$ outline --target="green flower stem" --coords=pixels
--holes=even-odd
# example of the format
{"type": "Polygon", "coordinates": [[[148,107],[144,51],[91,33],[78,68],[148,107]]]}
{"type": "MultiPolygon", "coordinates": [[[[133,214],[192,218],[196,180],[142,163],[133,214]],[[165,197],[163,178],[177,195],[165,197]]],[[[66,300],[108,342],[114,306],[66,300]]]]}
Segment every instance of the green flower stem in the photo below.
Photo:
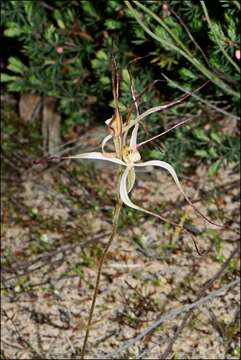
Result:
{"type": "MultiPolygon", "coordinates": [[[[103,252],[99,263],[96,281],[93,297],[88,320],[84,341],[81,353],[81,359],[84,359],[86,346],[87,344],[88,339],[91,325],[94,311],[95,307],[96,300],[99,287],[100,280],[103,264],[109,249],[117,233],[119,217],[123,203],[122,202],[118,196],[116,203],[115,210],[114,209],[113,224],[112,231],[109,239],[105,247],[103,252]]],[[[120,178],[121,172],[119,175],[119,180],[120,178]]]]}

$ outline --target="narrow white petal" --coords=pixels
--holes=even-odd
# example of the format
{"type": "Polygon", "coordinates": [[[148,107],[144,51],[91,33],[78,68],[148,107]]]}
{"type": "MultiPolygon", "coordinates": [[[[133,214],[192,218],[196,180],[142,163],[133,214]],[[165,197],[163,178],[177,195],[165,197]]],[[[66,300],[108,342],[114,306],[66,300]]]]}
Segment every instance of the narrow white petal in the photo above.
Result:
{"type": "Polygon", "coordinates": [[[124,172],[121,178],[120,185],[120,197],[124,204],[131,208],[132,208],[156,217],[168,223],[178,226],[176,223],[169,221],[163,217],[151,211],[149,211],[135,204],[130,200],[127,189],[127,179],[129,172],[131,169],[131,167],[127,167],[124,172]]]}
{"type": "Polygon", "coordinates": [[[133,189],[135,182],[136,176],[134,167],[131,167],[129,173],[128,171],[127,182],[127,187],[128,193],[131,192],[132,188],[133,189]]]}
{"type": "Polygon", "coordinates": [[[165,222],[177,227],[181,228],[184,231],[190,233],[194,242],[195,246],[196,246],[192,233],[187,229],[183,228],[183,226],[172,221],[170,221],[158,214],[151,211],[145,209],[133,203],[130,199],[128,195],[127,186],[127,179],[129,172],[132,168],[133,167],[127,167],[124,172],[121,178],[120,185],[120,197],[123,203],[129,207],[134,209],[148,214],[158,218],[165,222]]]}
{"type": "Polygon", "coordinates": [[[66,159],[85,159],[102,160],[107,161],[118,164],[126,166],[126,164],[121,160],[117,158],[111,157],[106,156],[99,152],[91,152],[89,153],[85,153],[71,156],[63,157],[61,158],[66,159]]]}
{"type": "Polygon", "coordinates": [[[173,167],[168,163],[163,161],[156,160],[152,160],[142,163],[137,163],[133,165],[136,166],[140,166],[138,167],[149,166],[155,166],[166,169],[171,175],[180,191],[184,197],[185,199],[194,210],[208,222],[216,226],[222,226],[221,224],[217,224],[208,219],[205,215],[201,213],[199,209],[193,204],[184,191],[180,183],[176,173],[173,167]]]}
{"type": "Polygon", "coordinates": [[[139,124],[137,123],[134,127],[134,128],[131,135],[130,144],[130,148],[132,148],[136,149],[137,141],[137,133],[138,135],[139,124]]]}
{"type": "Polygon", "coordinates": [[[103,154],[106,153],[105,150],[105,146],[113,137],[114,136],[110,134],[106,136],[103,140],[101,145],[102,147],[102,152],[103,154]]]}
{"type": "Polygon", "coordinates": [[[131,169],[130,167],[127,167],[124,172],[121,178],[120,185],[120,197],[124,204],[132,208],[137,210],[141,210],[141,208],[133,203],[131,201],[128,195],[127,186],[127,178],[129,173],[131,169]]]}
{"type": "Polygon", "coordinates": [[[113,117],[110,118],[105,121],[106,126],[107,125],[109,125],[113,117]]]}
{"type": "Polygon", "coordinates": [[[159,112],[169,108],[181,102],[187,98],[188,96],[189,95],[185,95],[173,101],[173,102],[159,106],[156,106],[151,108],[147,110],[143,113],[139,115],[133,120],[131,120],[129,124],[123,129],[126,131],[128,131],[131,127],[136,125],[137,124],[143,119],[152,114],[156,112],[159,112]]]}
{"type": "MultiPolygon", "coordinates": [[[[206,83],[202,85],[193,91],[192,93],[185,90],[186,93],[186,94],[171,102],[160,106],[156,106],[149,109],[144,112],[145,113],[139,114],[137,115],[136,119],[130,121],[128,125],[126,126],[124,130],[127,131],[133,126],[140,122],[143,119],[152,114],[156,112],[160,112],[167,109],[172,107],[180,103],[181,103],[189,97],[191,96],[198,97],[193,93],[198,91],[201,89],[205,86],[207,82],[206,83]]],[[[167,80],[171,82],[177,87],[178,87],[177,84],[175,83],[164,75],[165,74],[162,74],[167,80]]],[[[181,87],[179,87],[182,91],[183,90],[185,89],[181,89],[181,87]]]]}

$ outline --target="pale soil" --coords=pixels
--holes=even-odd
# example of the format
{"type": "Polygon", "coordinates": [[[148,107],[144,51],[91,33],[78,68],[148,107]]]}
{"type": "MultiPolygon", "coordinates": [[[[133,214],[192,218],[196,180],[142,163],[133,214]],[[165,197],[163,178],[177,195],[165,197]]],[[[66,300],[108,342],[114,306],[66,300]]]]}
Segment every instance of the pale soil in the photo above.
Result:
{"type": "MultiPolygon", "coordinates": [[[[82,167],[74,179],[67,165],[46,170],[32,169],[17,175],[10,169],[3,180],[3,203],[2,248],[3,252],[2,297],[2,357],[8,359],[79,359],[95,281],[98,261],[103,244],[107,241],[111,228],[111,213],[114,203],[114,171],[108,167],[99,169],[97,174],[82,167]]],[[[200,230],[210,229],[197,237],[198,246],[203,250],[209,249],[209,253],[200,258],[195,250],[190,236],[147,215],[125,211],[119,233],[108,254],[103,271],[86,358],[97,359],[114,351],[128,340],[136,336],[165,313],[195,301],[197,290],[217,272],[236,246],[239,237],[233,230],[238,228],[238,174],[230,167],[220,170],[215,178],[207,178],[207,168],[201,167],[188,179],[182,179],[183,186],[194,200],[201,198],[195,205],[216,222],[230,221],[230,230],[224,230],[208,224],[195,214],[183,201],[170,177],[160,171],[139,173],[132,199],[146,208],[159,210],[168,219],[179,222],[187,210],[193,226],[200,230]]],[[[177,339],[169,356],[176,359],[238,359],[239,329],[239,290],[236,286],[209,302],[195,309],[191,319],[177,339]]],[[[138,359],[159,358],[183,318],[184,314],[172,320],[165,321],[158,329],[115,358],[138,359]]],[[[223,274],[205,294],[221,287],[238,277],[238,252],[223,274]]]]}

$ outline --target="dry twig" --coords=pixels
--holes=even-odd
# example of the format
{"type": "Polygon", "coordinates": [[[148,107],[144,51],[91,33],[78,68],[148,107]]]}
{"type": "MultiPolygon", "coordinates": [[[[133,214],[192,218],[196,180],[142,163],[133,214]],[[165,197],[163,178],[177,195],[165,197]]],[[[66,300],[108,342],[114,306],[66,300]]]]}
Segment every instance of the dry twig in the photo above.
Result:
{"type": "Polygon", "coordinates": [[[185,305],[181,308],[172,310],[166,314],[162,315],[158,320],[148,327],[135,338],[126,342],[115,351],[105,356],[100,355],[100,358],[104,359],[115,358],[117,357],[117,355],[128,349],[132,346],[138,341],[142,339],[147,335],[156,330],[163,322],[171,320],[182,314],[186,314],[181,324],[176,331],[174,335],[171,339],[166,349],[160,358],[163,359],[167,359],[167,357],[170,353],[175,342],[182,331],[186,325],[191,316],[194,309],[211,301],[217,297],[223,295],[223,291],[226,291],[231,288],[237,285],[240,281],[240,279],[236,279],[225,285],[221,288],[210,293],[206,296],[203,297],[203,295],[207,289],[209,289],[216,280],[221,277],[221,276],[234,256],[238,253],[239,245],[233,251],[217,273],[204,284],[201,288],[197,295],[197,300],[191,304],[185,305]]]}

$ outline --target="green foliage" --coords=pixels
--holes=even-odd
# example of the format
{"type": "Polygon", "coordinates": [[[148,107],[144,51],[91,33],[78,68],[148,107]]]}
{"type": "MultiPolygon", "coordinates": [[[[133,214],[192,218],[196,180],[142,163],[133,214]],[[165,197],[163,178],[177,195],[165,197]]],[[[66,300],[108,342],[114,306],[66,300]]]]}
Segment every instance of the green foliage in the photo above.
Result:
{"type": "MultiPolygon", "coordinates": [[[[33,1],[14,0],[2,3],[2,25],[5,37],[12,38],[19,50],[14,58],[11,54],[7,62],[6,73],[2,74],[2,81],[8,83],[9,91],[30,91],[59,98],[59,108],[69,124],[84,123],[92,120],[97,109],[106,107],[106,97],[110,102],[111,96],[110,63],[110,54],[112,35],[114,35],[117,47],[116,57],[122,67],[137,55],[146,55],[146,49],[152,56],[142,63],[142,87],[155,76],[149,67],[150,62],[154,64],[153,69],[157,74],[159,68],[174,72],[177,78],[183,82],[190,81],[194,83],[208,74],[215,83],[215,71],[221,72],[216,84],[229,93],[230,88],[235,88],[239,79],[234,55],[239,43],[238,28],[239,8],[234,4],[226,2],[213,5],[222,22],[210,13],[209,4],[206,8],[211,27],[203,20],[204,14],[201,4],[194,2],[185,2],[169,1],[170,16],[164,16],[161,2],[151,2],[147,5],[137,4],[145,24],[153,24],[150,30],[158,38],[158,42],[146,36],[145,32],[133,18],[133,12],[119,0],[97,1],[62,1],[54,0],[49,3],[33,1]],[[202,46],[211,67],[206,64],[202,54],[189,36],[188,30],[202,46]],[[235,63],[230,63],[220,48],[220,44],[230,59],[235,63]],[[11,73],[22,75],[17,78],[11,73]],[[143,45],[147,46],[143,52],[143,45]]],[[[123,97],[128,98],[129,89],[125,89],[123,97]]],[[[153,95],[150,91],[149,105],[152,104],[153,95]]],[[[140,71],[136,72],[136,77],[140,71]]]]}
{"type": "Polygon", "coordinates": [[[217,174],[222,165],[228,162],[239,163],[240,143],[238,137],[228,135],[222,132],[221,127],[214,126],[207,130],[204,129],[201,123],[192,130],[187,127],[177,130],[174,136],[167,138],[161,145],[159,149],[151,150],[147,150],[146,157],[159,158],[160,160],[164,160],[172,164],[178,172],[182,169],[183,171],[183,164],[187,158],[190,164],[196,165],[201,162],[206,163],[209,167],[207,175],[211,177],[217,174]]]}
{"type": "MultiPolygon", "coordinates": [[[[138,1],[133,2],[125,1],[128,8],[130,16],[134,17],[139,25],[148,35],[148,37],[155,40],[156,47],[161,49],[179,61],[173,68],[177,68],[180,78],[184,82],[188,80],[192,81],[207,78],[220,89],[223,93],[232,96],[231,101],[237,103],[240,97],[240,93],[238,92],[240,71],[239,65],[235,56],[235,50],[239,48],[239,10],[237,6],[231,2],[224,5],[223,2],[213,2],[211,5],[203,1],[201,2],[178,2],[174,0],[170,0],[167,5],[170,11],[167,16],[163,13],[162,4],[157,10],[157,4],[150,3],[146,4],[138,1]]],[[[161,67],[164,62],[160,62],[161,67]]]]}
{"type": "MultiPolygon", "coordinates": [[[[18,46],[21,50],[12,54],[5,60],[5,68],[0,81],[5,83],[10,92],[33,92],[41,95],[58,97],[58,109],[65,120],[65,128],[78,124],[87,125],[94,120],[102,122],[113,112],[105,106],[112,100],[111,84],[110,57],[112,38],[115,34],[116,53],[117,61],[122,67],[135,57],[136,48],[131,51],[133,38],[130,33],[128,23],[123,4],[117,0],[99,1],[52,1],[48,4],[44,2],[19,0],[2,3],[2,26],[4,30],[4,36],[18,46]]],[[[141,92],[144,86],[154,78],[152,68],[147,66],[141,74],[137,91],[141,92]]],[[[125,107],[131,102],[130,88],[125,86],[122,89],[123,100],[121,100],[125,107]]],[[[145,96],[147,101],[154,106],[157,102],[155,90],[151,90],[145,96]]],[[[141,69],[138,64],[133,71],[137,73],[141,69]]]]}
{"type": "MultiPolygon", "coordinates": [[[[86,126],[95,121],[102,123],[111,116],[112,110],[105,105],[113,106],[111,85],[110,57],[112,37],[116,47],[115,56],[120,69],[124,69],[129,62],[138,56],[149,56],[133,64],[131,68],[137,94],[141,93],[146,86],[161,78],[162,71],[187,89],[193,89],[208,79],[214,84],[205,88],[205,95],[209,95],[209,99],[226,103],[233,114],[238,113],[239,105],[238,97],[239,81],[238,61],[235,57],[235,52],[239,47],[239,26],[240,10],[239,3],[235,1],[207,2],[203,5],[197,1],[168,1],[168,14],[163,11],[163,2],[122,2],[118,0],[82,1],[71,0],[34,1],[13,0],[3,2],[2,9],[1,25],[4,31],[4,39],[11,45],[7,51],[3,62],[4,70],[1,76],[1,82],[12,92],[28,92],[57,97],[58,101],[58,109],[62,116],[63,134],[67,128],[80,124],[86,126]]],[[[178,166],[183,163],[184,156],[188,155],[207,162],[210,166],[209,175],[213,176],[218,170],[225,159],[236,159],[237,139],[222,134],[219,141],[215,132],[208,134],[199,128],[190,134],[186,129],[178,130],[174,136],[169,136],[163,145],[160,157],[172,162],[178,166]]],[[[179,90],[160,82],[154,87],[149,87],[141,98],[141,111],[173,99],[180,94],[179,90]]],[[[152,133],[163,127],[163,121],[168,122],[170,117],[178,117],[197,110],[197,102],[190,99],[186,106],[171,110],[166,117],[154,113],[148,120],[148,127],[152,133]]],[[[120,106],[121,111],[125,115],[131,102],[130,86],[126,70],[120,71],[122,76],[120,106]]]]}
{"type": "Polygon", "coordinates": [[[84,274],[83,265],[81,263],[77,263],[70,267],[70,268],[66,273],[65,275],[69,276],[73,275],[77,275],[82,281],[84,278],[84,274]]]}

